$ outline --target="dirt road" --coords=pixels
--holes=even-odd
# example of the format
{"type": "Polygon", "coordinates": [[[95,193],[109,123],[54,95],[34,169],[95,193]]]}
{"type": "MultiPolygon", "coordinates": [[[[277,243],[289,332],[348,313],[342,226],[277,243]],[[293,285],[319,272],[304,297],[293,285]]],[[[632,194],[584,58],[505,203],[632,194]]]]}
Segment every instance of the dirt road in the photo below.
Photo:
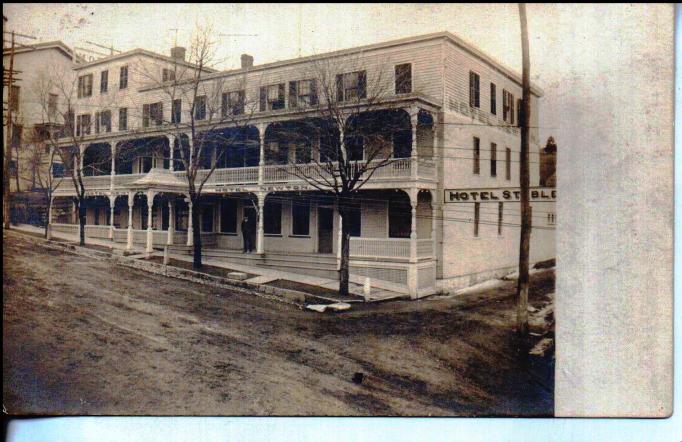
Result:
{"type": "MultiPolygon", "coordinates": [[[[513,343],[513,282],[485,293],[449,299],[364,305],[344,313],[319,314],[255,297],[154,275],[74,255],[45,250],[14,232],[4,237],[3,269],[3,402],[9,413],[69,414],[306,415],[463,415],[516,414],[549,415],[553,413],[553,363],[551,354],[522,368],[516,361],[513,343]],[[362,383],[352,382],[356,372],[365,374],[362,383]]],[[[539,308],[550,302],[547,294],[554,291],[552,269],[534,275],[530,303],[539,308]]]]}

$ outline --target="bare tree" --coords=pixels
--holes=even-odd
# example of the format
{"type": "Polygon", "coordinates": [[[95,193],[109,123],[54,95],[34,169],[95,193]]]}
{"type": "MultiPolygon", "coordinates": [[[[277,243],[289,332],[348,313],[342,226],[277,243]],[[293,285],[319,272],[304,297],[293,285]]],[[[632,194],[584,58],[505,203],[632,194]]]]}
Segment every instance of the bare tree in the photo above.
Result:
{"type": "Polygon", "coordinates": [[[162,112],[145,111],[142,118],[149,118],[149,123],[163,127],[171,137],[176,139],[176,146],[169,146],[180,158],[174,156],[173,163],[184,171],[183,175],[187,182],[187,193],[192,206],[193,244],[193,268],[202,267],[202,248],[199,207],[205,186],[227,153],[227,146],[248,149],[247,128],[256,109],[256,101],[246,101],[246,75],[226,80],[224,75],[213,74],[213,66],[220,61],[216,59],[216,43],[213,39],[214,32],[210,25],[197,25],[189,46],[187,60],[174,59],[172,72],[165,72],[163,77],[159,78],[156,66],[141,66],[141,74],[162,93],[163,101],[171,105],[170,120],[164,121],[162,112]]]}
{"type": "MultiPolygon", "coordinates": [[[[294,147],[295,153],[288,158],[288,164],[281,167],[289,174],[303,180],[313,187],[333,197],[336,202],[341,219],[341,256],[339,272],[339,290],[342,295],[348,295],[349,279],[351,212],[358,209],[359,191],[370,181],[377,170],[388,165],[397,157],[410,156],[409,143],[411,139],[410,115],[394,100],[393,79],[383,66],[392,68],[392,63],[379,62],[380,68],[371,72],[364,71],[361,57],[350,57],[344,60],[331,58],[312,63],[306,80],[289,83],[289,106],[313,110],[312,116],[295,125],[281,125],[274,130],[280,142],[294,147]],[[401,149],[400,139],[410,140],[401,149]]],[[[270,161],[278,162],[277,153],[269,151],[270,161]]],[[[287,158],[279,158],[280,162],[287,162],[287,158]]]]}
{"type": "Polygon", "coordinates": [[[43,197],[43,203],[46,211],[47,217],[44,228],[44,236],[48,238],[48,225],[50,221],[49,216],[52,206],[52,199],[54,192],[63,181],[63,176],[55,176],[53,173],[58,157],[57,153],[45,140],[49,139],[52,131],[59,130],[58,126],[41,125],[34,128],[31,135],[26,141],[24,145],[25,156],[22,170],[24,179],[31,180],[33,189],[40,192],[43,197]]]}
{"type": "MultiPolygon", "coordinates": [[[[83,115],[75,116],[76,100],[80,94],[86,97],[92,95],[93,81],[80,81],[72,76],[70,72],[64,72],[49,70],[40,73],[34,86],[36,95],[43,110],[43,116],[50,127],[59,126],[60,130],[50,130],[46,142],[54,156],[52,160],[58,159],[64,166],[64,177],[70,177],[76,193],[75,200],[79,226],[79,244],[84,246],[85,240],[86,211],[85,206],[86,190],[84,180],[85,171],[84,167],[84,157],[85,149],[90,142],[86,140],[87,136],[93,133],[95,128],[100,129],[100,112],[95,110],[105,111],[113,104],[102,102],[91,104],[83,115]]],[[[110,151],[89,165],[90,169],[95,170],[104,168],[111,162],[110,151]]],[[[105,122],[102,131],[110,130],[110,119],[108,129],[105,122]]]]}

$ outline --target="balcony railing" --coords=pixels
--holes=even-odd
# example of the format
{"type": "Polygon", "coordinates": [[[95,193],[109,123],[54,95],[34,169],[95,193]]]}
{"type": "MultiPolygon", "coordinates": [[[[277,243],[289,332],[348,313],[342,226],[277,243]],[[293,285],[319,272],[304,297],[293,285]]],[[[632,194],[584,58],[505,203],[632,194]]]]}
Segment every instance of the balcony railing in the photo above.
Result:
{"type": "MultiPolygon", "coordinates": [[[[410,180],[413,176],[413,168],[416,163],[418,179],[435,180],[437,171],[435,162],[430,159],[420,159],[415,162],[410,158],[400,158],[391,160],[374,170],[368,182],[377,182],[397,180],[410,180]]],[[[276,183],[304,183],[306,178],[319,179],[323,177],[329,177],[329,173],[322,167],[314,163],[301,164],[265,165],[263,171],[263,182],[267,184],[276,183]]],[[[243,167],[241,168],[233,168],[215,169],[205,185],[232,185],[257,184],[259,176],[259,167],[243,167]]],[[[87,190],[108,190],[111,185],[111,177],[108,175],[83,177],[83,182],[87,190]]],[[[136,174],[118,174],[114,176],[114,187],[119,188],[127,186],[146,174],[141,173],[136,174]]],[[[71,193],[75,191],[71,177],[65,177],[55,193],[58,194],[71,193]]],[[[197,175],[197,181],[203,180],[210,170],[198,170],[197,175]]],[[[184,181],[186,176],[186,171],[175,171],[175,175],[184,181]]]]}

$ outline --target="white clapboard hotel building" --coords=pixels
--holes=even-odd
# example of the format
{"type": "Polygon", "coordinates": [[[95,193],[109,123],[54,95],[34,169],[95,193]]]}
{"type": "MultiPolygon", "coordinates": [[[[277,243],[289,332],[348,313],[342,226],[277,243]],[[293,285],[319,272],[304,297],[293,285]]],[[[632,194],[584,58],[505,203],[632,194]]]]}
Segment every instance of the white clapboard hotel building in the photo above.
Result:
{"type": "MultiPolygon", "coordinates": [[[[340,238],[340,219],[334,201],[291,171],[315,158],[317,140],[301,144],[281,137],[283,127],[307,131],[315,117],[320,85],[310,78],[314,66],[335,70],[337,100],[371,97],[375,78],[382,77],[390,90],[372,110],[375,131],[387,131],[392,158],[363,184],[351,228],[351,281],[364,282],[368,276],[373,286],[399,291],[416,298],[461,287],[513,270],[518,258],[520,212],[513,190],[519,186],[520,131],[517,127],[521,93],[520,76],[452,34],[443,32],[255,66],[251,56],[243,55],[241,69],[221,72],[206,70],[203,75],[207,95],[196,97],[194,111],[199,131],[211,108],[237,116],[210,130],[226,132],[240,127],[234,143],[217,144],[201,168],[216,167],[206,183],[200,208],[188,205],[186,173],[177,148],[182,138],[167,127],[190,117],[190,103],[166,93],[180,66],[186,74],[196,72],[196,67],[186,62],[183,48],[173,48],[169,57],[139,49],[74,66],[78,84],[73,127],[80,139],[86,196],[86,236],[126,244],[128,248],[160,249],[169,243],[176,252],[189,253],[193,228],[201,231],[204,256],[251,265],[332,278],[337,275],[340,238]],[[242,254],[241,221],[246,214],[253,223],[255,253],[242,254]],[[191,225],[189,211],[200,211],[200,225],[191,225]],[[375,124],[383,118],[393,124],[375,124]]],[[[532,205],[531,263],[554,257],[554,203],[550,189],[537,189],[532,205]]],[[[542,90],[532,87],[531,186],[539,185],[538,101],[542,90]]],[[[51,233],[78,233],[77,215],[69,209],[51,212],[51,233]]],[[[76,192],[70,179],[65,179],[54,194],[55,207],[70,207],[76,192]]],[[[361,162],[364,150],[372,141],[371,135],[353,141],[354,154],[361,162]]]]}

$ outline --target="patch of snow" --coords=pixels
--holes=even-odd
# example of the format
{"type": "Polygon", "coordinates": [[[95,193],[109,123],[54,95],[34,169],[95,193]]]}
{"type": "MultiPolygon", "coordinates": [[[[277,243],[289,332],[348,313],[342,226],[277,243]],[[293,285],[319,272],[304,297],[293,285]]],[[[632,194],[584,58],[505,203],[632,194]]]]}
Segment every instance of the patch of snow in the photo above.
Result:
{"type": "MultiPolygon", "coordinates": [[[[518,279],[519,274],[517,270],[514,272],[509,274],[502,277],[503,280],[514,280],[518,279]]],[[[547,270],[549,269],[544,268],[542,269],[530,269],[529,271],[529,275],[533,275],[547,270]]]]}
{"type": "Polygon", "coordinates": [[[326,310],[327,306],[328,305],[322,305],[314,304],[316,305],[310,304],[312,305],[307,305],[306,308],[307,309],[322,313],[326,310]]]}
{"type": "Polygon", "coordinates": [[[454,293],[456,295],[461,295],[475,293],[495,288],[499,287],[503,285],[503,281],[498,279],[494,279],[479,283],[469,287],[459,290],[454,293]]]}
{"type": "Polygon", "coordinates": [[[328,305],[327,304],[327,308],[332,310],[339,311],[347,310],[351,308],[351,304],[345,303],[339,302],[341,303],[335,303],[328,305]]]}

